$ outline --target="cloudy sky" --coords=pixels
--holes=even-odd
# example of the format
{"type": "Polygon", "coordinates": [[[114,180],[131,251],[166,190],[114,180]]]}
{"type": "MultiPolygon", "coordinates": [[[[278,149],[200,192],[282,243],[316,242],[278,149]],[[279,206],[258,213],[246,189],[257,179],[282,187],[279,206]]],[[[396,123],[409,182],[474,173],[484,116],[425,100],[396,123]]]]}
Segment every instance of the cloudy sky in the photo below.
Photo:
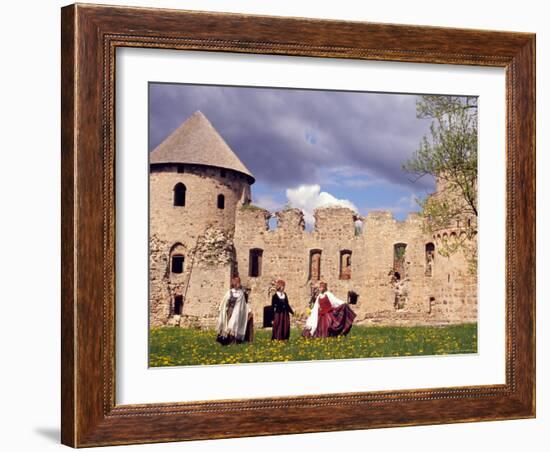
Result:
{"type": "Polygon", "coordinates": [[[403,172],[402,165],[416,150],[423,135],[428,132],[430,121],[416,118],[416,96],[342,91],[260,88],[150,83],[149,88],[149,150],[151,151],[195,111],[201,110],[229,145],[255,176],[257,182],[252,186],[253,203],[273,211],[281,208],[288,203],[305,211],[307,223],[311,227],[313,208],[330,204],[343,204],[365,215],[370,210],[388,209],[392,211],[397,219],[403,220],[409,212],[418,210],[415,199],[434,191],[434,180],[427,177],[413,183],[409,174],[403,172]]]}

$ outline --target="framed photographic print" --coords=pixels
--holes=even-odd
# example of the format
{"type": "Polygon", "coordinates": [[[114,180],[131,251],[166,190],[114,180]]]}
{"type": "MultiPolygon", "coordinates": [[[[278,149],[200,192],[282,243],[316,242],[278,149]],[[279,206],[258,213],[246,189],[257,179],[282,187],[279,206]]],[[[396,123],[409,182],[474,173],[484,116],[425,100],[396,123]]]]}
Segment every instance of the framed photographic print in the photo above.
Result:
{"type": "Polygon", "coordinates": [[[75,4],[62,8],[62,443],[78,447],[535,417],[535,38],[533,34],[75,4]]]}

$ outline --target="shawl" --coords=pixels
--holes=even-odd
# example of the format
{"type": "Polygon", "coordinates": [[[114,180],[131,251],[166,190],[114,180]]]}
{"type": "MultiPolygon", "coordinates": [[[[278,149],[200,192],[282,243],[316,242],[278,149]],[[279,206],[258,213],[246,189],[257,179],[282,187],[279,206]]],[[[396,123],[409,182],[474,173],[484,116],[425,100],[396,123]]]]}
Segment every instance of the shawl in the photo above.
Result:
{"type": "MultiPolygon", "coordinates": [[[[315,302],[310,315],[306,321],[305,328],[310,330],[310,334],[313,335],[316,330],[318,322],[319,298],[323,295],[319,294],[316,298],[315,302]]],[[[332,306],[336,307],[346,303],[335,296],[335,295],[328,291],[322,294],[327,296],[332,306]]]]}
{"type": "Polygon", "coordinates": [[[227,304],[229,301],[231,294],[231,289],[225,295],[220,303],[218,319],[216,329],[218,335],[222,337],[233,336],[239,341],[244,339],[250,308],[246,302],[244,293],[241,289],[239,296],[236,301],[230,318],[227,317],[227,304]]]}

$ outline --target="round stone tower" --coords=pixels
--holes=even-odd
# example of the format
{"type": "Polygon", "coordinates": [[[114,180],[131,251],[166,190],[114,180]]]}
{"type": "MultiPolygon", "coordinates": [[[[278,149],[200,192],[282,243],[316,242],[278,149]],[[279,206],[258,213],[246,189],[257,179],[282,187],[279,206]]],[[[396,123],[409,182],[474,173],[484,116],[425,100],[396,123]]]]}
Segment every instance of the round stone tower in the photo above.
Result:
{"type": "Polygon", "coordinates": [[[212,310],[203,302],[210,297],[218,304],[220,291],[216,285],[227,286],[234,260],[232,243],[237,209],[250,202],[253,176],[201,112],[197,111],[150,153],[149,196],[151,324],[164,324],[172,318],[187,314],[195,317],[206,316],[212,310]]]}
{"type": "Polygon", "coordinates": [[[190,244],[210,226],[215,226],[232,234],[234,230],[236,208],[250,201],[250,185],[255,181],[253,176],[201,112],[196,112],[177,129],[150,154],[150,230],[169,240],[183,241],[190,244]]]}

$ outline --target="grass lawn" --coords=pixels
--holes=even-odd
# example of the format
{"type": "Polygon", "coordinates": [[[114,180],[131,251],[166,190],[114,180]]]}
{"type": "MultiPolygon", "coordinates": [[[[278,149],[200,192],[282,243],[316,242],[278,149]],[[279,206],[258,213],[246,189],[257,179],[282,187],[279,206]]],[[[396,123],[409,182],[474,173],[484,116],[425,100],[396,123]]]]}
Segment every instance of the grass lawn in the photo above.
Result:
{"type": "Polygon", "coordinates": [[[477,353],[477,324],[464,324],[441,327],[404,327],[354,326],[348,336],[323,339],[305,339],[300,336],[301,330],[292,328],[290,341],[271,341],[271,330],[256,329],[253,343],[222,346],[215,341],[216,333],[212,330],[201,330],[173,327],[155,328],[150,331],[149,356],[149,366],[154,367],[166,366],[228,364],[244,363],[361,358],[397,356],[434,355],[444,354],[477,353]]]}

